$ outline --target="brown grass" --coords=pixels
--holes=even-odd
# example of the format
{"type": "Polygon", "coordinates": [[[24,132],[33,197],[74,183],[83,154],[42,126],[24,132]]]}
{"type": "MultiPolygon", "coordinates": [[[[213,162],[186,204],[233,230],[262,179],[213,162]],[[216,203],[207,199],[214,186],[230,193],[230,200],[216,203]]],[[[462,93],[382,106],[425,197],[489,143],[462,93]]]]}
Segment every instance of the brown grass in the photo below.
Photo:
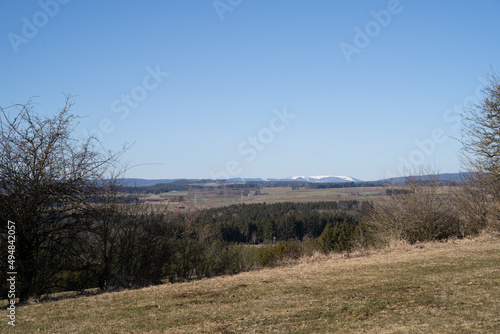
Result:
{"type": "Polygon", "coordinates": [[[287,266],[179,284],[157,286],[139,290],[119,292],[19,307],[17,311],[17,325],[15,330],[8,328],[5,316],[0,332],[34,333],[346,333],[500,333],[500,239],[487,236],[471,240],[457,240],[444,243],[429,243],[414,245],[398,244],[381,251],[351,253],[349,258],[343,258],[338,254],[327,255],[316,254],[287,266]]]}
{"type": "Polygon", "coordinates": [[[180,205],[185,206],[187,210],[192,209],[212,208],[225,206],[235,204],[277,203],[286,202],[305,202],[328,201],[350,200],[369,201],[376,201],[385,195],[385,188],[381,187],[355,187],[320,189],[307,189],[293,190],[289,187],[270,187],[259,189],[265,195],[255,195],[251,192],[252,196],[228,195],[227,196],[215,195],[217,193],[200,195],[188,194],[186,192],[168,193],[168,195],[155,195],[149,194],[143,197],[146,201],[151,200],[163,200],[160,202],[150,202],[154,204],[166,204],[169,197],[177,197],[179,194],[184,196],[184,202],[170,202],[169,210],[176,211],[176,207],[180,205]]]}

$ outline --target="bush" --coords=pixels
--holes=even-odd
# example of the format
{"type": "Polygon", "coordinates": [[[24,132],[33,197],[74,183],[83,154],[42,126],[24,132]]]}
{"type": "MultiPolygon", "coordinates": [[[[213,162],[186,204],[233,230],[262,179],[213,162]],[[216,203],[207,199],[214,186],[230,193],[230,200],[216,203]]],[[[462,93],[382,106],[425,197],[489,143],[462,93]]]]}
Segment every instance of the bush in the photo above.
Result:
{"type": "Polygon", "coordinates": [[[386,244],[393,240],[403,240],[411,243],[446,239],[452,237],[464,237],[464,225],[460,218],[458,209],[454,205],[451,193],[443,193],[441,186],[435,177],[427,175],[427,176],[408,177],[405,183],[398,186],[398,191],[390,191],[388,196],[377,206],[363,225],[363,232],[371,238],[375,237],[380,244],[386,244]]]}
{"type": "Polygon", "coordinates": [[[417,215],[419,216],[413,218],[413,224],[409,224],[405,225],[402,234],[403,239],[411,243],[447,239],[453,237],[461,237],[461,222],[457,215],[450,213],[436,211],[417,215]]]}
{"type": "Polygon", "coordinates": [[[336,251],[340,252],[345,251],[349,251],[352,247],[352,239],[354,234],[355,228],[352,224],[344,221],[333,226],[330,223],[326,225],[324,230],[318,239],[318,248],[322,251],[326,253],[332,251],[336,251]]]}
{"type": "Polygon", "coordinates": [[[300,246],[300,242],[294,240],[292,241],[280,241],[272,246],[262,248],[258,254],[258,264],[262,266],[274,265],[278,262],[286,258],[291,258],[296,259],[302,256],[302,251],[300,246]]]}

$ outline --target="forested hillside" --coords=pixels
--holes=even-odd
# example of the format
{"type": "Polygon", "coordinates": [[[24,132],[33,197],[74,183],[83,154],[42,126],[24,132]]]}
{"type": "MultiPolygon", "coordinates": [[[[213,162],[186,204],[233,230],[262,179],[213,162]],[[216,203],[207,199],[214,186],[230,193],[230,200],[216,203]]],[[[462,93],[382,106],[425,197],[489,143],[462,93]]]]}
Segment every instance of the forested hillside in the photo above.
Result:
{"type": "Polygon", "coordinates": [[[305,237],[318,239],[327,224],[335,225],[341,223],[347,223],[355,227],[363,214],[367,214],[372,205],[368,202],[350,201],[339,201],[337,202],[322,202],[296,203],[290,202],[271,204],[265,204],[235,205],[207,210],[203,215],[207,221],[211,221],[219,230],[221,238],[227,242],[236,242],[259,243],[268,241],[284,241],[292,239],[301,240],[305,237]]]}

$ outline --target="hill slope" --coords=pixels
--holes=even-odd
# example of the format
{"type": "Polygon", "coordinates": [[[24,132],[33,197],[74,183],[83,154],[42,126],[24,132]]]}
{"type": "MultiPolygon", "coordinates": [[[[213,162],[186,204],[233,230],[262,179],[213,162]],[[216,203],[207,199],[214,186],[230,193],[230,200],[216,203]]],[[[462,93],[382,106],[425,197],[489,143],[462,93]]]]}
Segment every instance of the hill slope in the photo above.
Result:
{"type": "MultiPolygon", "coordinates": [[[[370,255],[342,259],[338,254],[301,260],[299,264],[180,284],[167,285],[28,306],[18,308],[16,332],[23,333],[199,333],[266,333],[270,332],[335,333],[431,333],[500,332],[500,320],[497,313],[500,308],[500,244],[498,239],[483,237],[478,239],[443,243],[431,243],[376,252],[370,255]]],[[[6,319],[0,330],[6,332],[6,319]]]]}

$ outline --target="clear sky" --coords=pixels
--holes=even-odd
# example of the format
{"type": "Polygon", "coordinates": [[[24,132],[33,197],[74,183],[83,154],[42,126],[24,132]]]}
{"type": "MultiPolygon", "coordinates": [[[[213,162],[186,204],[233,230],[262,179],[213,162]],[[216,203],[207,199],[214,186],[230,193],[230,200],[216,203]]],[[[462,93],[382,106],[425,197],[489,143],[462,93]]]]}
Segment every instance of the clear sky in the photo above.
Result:
{"type": "Polygon", "coordinates": [[[457,172],[460,168],[458,158],[460,127],[458,115],[462,107],[474,101],[483,78],[493,69],[500,72],[500,2],[496,0],[472,1],[431,0],[351,1],[316,0],[312,1],[217,0],[107,1],[48,0],[34,1],[0,0],[0,106],[23,103],[34,95],[39,113],[53,114],[64,105],[64,93],[74,95],[72,112],[81,116],[78,135],[97,130],[105,146],[116,151],[125,143],[133,144],[122,159],[131,166],[125,177],[145,178],[286,177],[297,175],[346,175],[365,180],[372,180],[395,175],[407,164],[433,165],[443,172],[457,172]]]}

